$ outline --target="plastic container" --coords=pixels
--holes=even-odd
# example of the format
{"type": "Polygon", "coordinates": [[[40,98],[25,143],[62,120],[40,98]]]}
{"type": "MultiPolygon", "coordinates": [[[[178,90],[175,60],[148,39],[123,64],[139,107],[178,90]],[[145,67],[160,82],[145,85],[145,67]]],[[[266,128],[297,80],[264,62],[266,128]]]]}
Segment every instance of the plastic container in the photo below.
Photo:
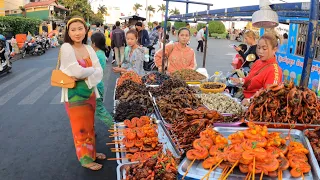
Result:
{"type": "Polygon", "coordinates": [[[212,82],[220,82],[221,77],[223,73],[222,72],[222,71],[217,72],[219,71],[217,71],[213,74],[215,75],[213,75],[208,79],[212,82]]]}

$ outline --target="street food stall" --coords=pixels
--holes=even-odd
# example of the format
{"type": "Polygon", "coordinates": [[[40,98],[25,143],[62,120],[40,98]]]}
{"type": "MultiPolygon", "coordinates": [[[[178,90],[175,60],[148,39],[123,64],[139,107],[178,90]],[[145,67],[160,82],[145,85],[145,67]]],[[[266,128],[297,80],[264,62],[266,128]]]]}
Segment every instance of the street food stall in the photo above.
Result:
{"type": "MultiPolygon", "coordinates": [[[[184,179],[189,180],[212,179],[261,179],[320,179],[319,155],[320,103],[316,93],[306,87],[298,87],[294,81],[272,86],[260,91],[252,99],[249,105],[245,107],[241,103],[223,91],[227,85],[217,82],[208,82],[208,77],[194,70],[180,70],[169,75],[158,72],[152,72],[142,77],[131,71],[122,74],[116,83],[114,95],[114,114],[115,124],[109,131],[114,139],[108,146],[112,146],[111,150],[116,153],[116,158],[109,158],[109,160],[116,160],[118,164],[117,170],[118,180],[149,179],[160,180],[164,179],[169,180],[184,179]]],[[[295,8],[297,4],[287,3],[291,8],[295,8]]],[[[249,9],[241,7],[236,9],[249,9]]],[[[274,8],[279,6],[273,4],[274,8]]],[[[226,13],[225,9],[221,13],[226,13]]]]}

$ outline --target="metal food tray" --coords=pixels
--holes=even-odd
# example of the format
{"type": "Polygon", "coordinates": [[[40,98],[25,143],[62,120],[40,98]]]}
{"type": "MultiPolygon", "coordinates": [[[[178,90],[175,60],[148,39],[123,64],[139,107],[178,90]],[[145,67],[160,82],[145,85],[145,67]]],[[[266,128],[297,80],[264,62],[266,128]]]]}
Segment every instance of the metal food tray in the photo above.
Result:
{"type": "Polygon", "coordinates": [[[113,101],[114,100],[115,102],[116,98],[116,90],[119,77],[118,79],[117,77],[114,89],[113,101]]]}
{"type": "MultiPolygon", "coordinates": [[[[200,179],[209,172],[206,170],[202,167],[202,161],[195,161],[188,172],[186,179],[200,179]]],[[[306,139],[302,131],[294,129],[291,129],[290,136],[296,141],[300,142],[311,152],[310,148],[308,147],[306,139]]],[[[317,179],[316,171],[317,171],[316,165],[312,159],[311,153],[309,153],[308,156],[309,163],[312,168],[310,172],[304,175],[304,180],[312,180],[317,179]]],[[[248,129],[248,128],[216,127],[214,129],[226,137],[235,132],[248,129]]],[[[245,178],[247,174],[241,173],[237,166],[233,171],[233,173],[229,175],[228,180],[241,180],[245,178]]],[[[188,166],[192,162],[186,158],[179,164],[178,171],[180,177],[184,175],[188,166]]],[[[218,168],[210,174],[210,180],[218,179],[221,174],[223,170],[218,168]]],[[[282,133],[282,136],[287,136],[290,130],[286,129],[274,129],[270,128],[272,129],[268,129],[268,132],[278,132],[282,133]]],[[[285,170],[287,171],[283,171],[283,180],[293,179],[293,180],[297,179],[301,180],[301,178],[292,178],[289,170],[285,170]]],[[[271,178],[267,176],[263,176],[265,180],[275,180],[278,178],[271,178]]],[[[259,179],[260,175],[256,175],[256,179],[259,179]]]]}
{"type": "MultiPolygon", "coordinates": [[[[171,138],[169,138],[169,134],[164,125],[161,121],[157,120],[156,122],[158,125],[158,133],[159,143],[162,143],[163,145],[163,150],[164,154],[167,148],[169,150],[172,152],[173,156],[177,158],[181,158],[179,151],[176,147],[171,138]]],[[[126,157],[126,153],[124,152],[117,152],[116,154],[116,158],[124,158],[126,157]]],[[[126,164],[133,163],[125,159],[121,159],[123,160],[117,160],[117,163],[120,164],[126,164]]],[[[117,136],[113,138],[116,141],[122,140],[125,137],[123,136],[117,136]]],[[[122,148],[125,146],[122,144],[115,144],[115,149],[122,148]]],[[[125,128],[124,126],[120,126],[117,128],[117,126],[114,126],[114,130],[117,131],[117,129],[126,129],[125,128]]]]}
{"type": "MultiPolygon", "coordinates": [[[[314,154],[314,152],[310,142],[307,136],[305,136],[306,144],[307,142],[308,149],[311,149],[311,151],[309,150],[311,157],[311,162],[312,160],[315,165],[315,176],[316,176],[315,178],[319,180],[320,178],[320,170],[319,163],[316,158],[314,154]]],[[[305,131],[304,129],[303,134],[305,134],[306,129],[305,131]]],[[[310,130],[315,130],[313,129],[307,129],[310,130]]]]}
{"type": "Polygon", "coordinates": [[[245,122],[252,122],[257,125],[265,125],[269,128],[279,128],[288,129],[292,128],[300,130],[311,129],[313,129],[317,127],[320,127],[320,124],[316,125],[318,124],[302,124],[298,123],[293,126],[291,124],[291,126],[287,123],[281,123],[267,122],[263,122],[253,121],[245,120],[245,122]]]}
{"type": "Polygon", "coordinates": [[[125,168],[126,166],[138,163],[139,162],[132,162],[134,163],[122,164],[118,165],[116,169],[117,175],[117,180],[125,180],[126,178],[126,172],[125,168]]]}

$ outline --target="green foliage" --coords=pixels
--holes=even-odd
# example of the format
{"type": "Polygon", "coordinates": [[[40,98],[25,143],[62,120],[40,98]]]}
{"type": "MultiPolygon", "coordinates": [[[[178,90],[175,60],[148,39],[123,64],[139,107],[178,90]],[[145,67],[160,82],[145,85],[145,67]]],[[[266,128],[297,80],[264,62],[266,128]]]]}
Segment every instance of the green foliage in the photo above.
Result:
{"type": "Polygon", "coordinates": [[[175,21],[174,26],[176,29],[177,30],[178,30],[183,27],[186,27],[186,24],[188,23],[184,22],[176,22],[175,21]]]}
{"type": "Polygon", "coordinates": [[[208,31],[209,29],[209,34],[215,33],[222,34],[226,32],[226,29],[223,23],[219,21],[212,21],[209,23],[209,27],[208,31]]]}
{"type": "Polygon", "coordinates": [[[217,39],[226,39],[227,33],[226,32],[222,34],[215,33],[211,33],[210,36],[217,39]]]}
{"type": "Polygon", "coordinates": [[[152,22],[148,22],[148,28],[151,29],[152,29],[153,25],[152,22]]]}
{"type": "MultiPolygon", "coordinates": [[[[167,23],[168,24],[166,25],[171,27],[172,23],[171,25],[171,22],[168,21],[167,23]]],[[[163,26],[164,26],[164,23],[166,22],[162,21],[160,25],[163,26]]]]}
{"type": "Polygon", "coordinates": [[[197,33],[197,28],[192,27],[191,29],[190,27],[190,32],[192,36],[196,31],[197,33]]]}
{"type": "Polygon", "coordinates": [[[33,34],[39,30],[39,27],[42,21],[43,20],[31,18],[18,17],[12,16],[0,16],[0,34],[2,34],[6,36],[9,32],[12,32],[14,35],[23,33],[27,33],[28,31],[33,34]]]}
{"type": "Polygon", "coordinates": [[[198,31],[205,26],[207,25],[204,23],[198,23],[197,26],[197,31],[198,31]]]}

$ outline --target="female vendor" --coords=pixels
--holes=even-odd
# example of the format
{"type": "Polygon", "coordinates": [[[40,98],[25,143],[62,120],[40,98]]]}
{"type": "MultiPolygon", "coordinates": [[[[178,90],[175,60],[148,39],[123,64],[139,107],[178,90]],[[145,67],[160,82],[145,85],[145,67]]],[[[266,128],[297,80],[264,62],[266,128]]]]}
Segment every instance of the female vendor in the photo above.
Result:
{"type": "Polygon", "coordinates": [[[260,60],[255,62],[252,67],[250,72],[247,77],[243,78],[230,78],[234,84],[242,85],[243,89],[243,93],[245,98],[243,101],[243,104],[247,104],[252,96],[259,90],[263,88],[265,89],[270,85],[274,84],[278,84],[282,82],[282,70],[277,63],[275,54],[278,48],[278,40],[275,35],[271,34],[264,34],[258,42],[257,49],[257,53],[260,60]]]}
{"type": "MultiPolygon", "coordinates": [[[[195,69],[197,65],[196,62],[195,54],[193,50],[193,49],[188,46],[187,45],[190,39],[190,30],[186,28],[180,28],[178,32],[178,42],[172,43],[174,44],[169,44],[165,46],[165,54],[167,61],[166,63],[165,61],[165,69],[166,69],[168,73],[172,73],[178,70],[185,69],[195,69]]],[[[161,73],[163,67],[162,66],[162,58],[163,52],[164,51],[160,50],[155,54],[155,63],[161,73]]]]}

